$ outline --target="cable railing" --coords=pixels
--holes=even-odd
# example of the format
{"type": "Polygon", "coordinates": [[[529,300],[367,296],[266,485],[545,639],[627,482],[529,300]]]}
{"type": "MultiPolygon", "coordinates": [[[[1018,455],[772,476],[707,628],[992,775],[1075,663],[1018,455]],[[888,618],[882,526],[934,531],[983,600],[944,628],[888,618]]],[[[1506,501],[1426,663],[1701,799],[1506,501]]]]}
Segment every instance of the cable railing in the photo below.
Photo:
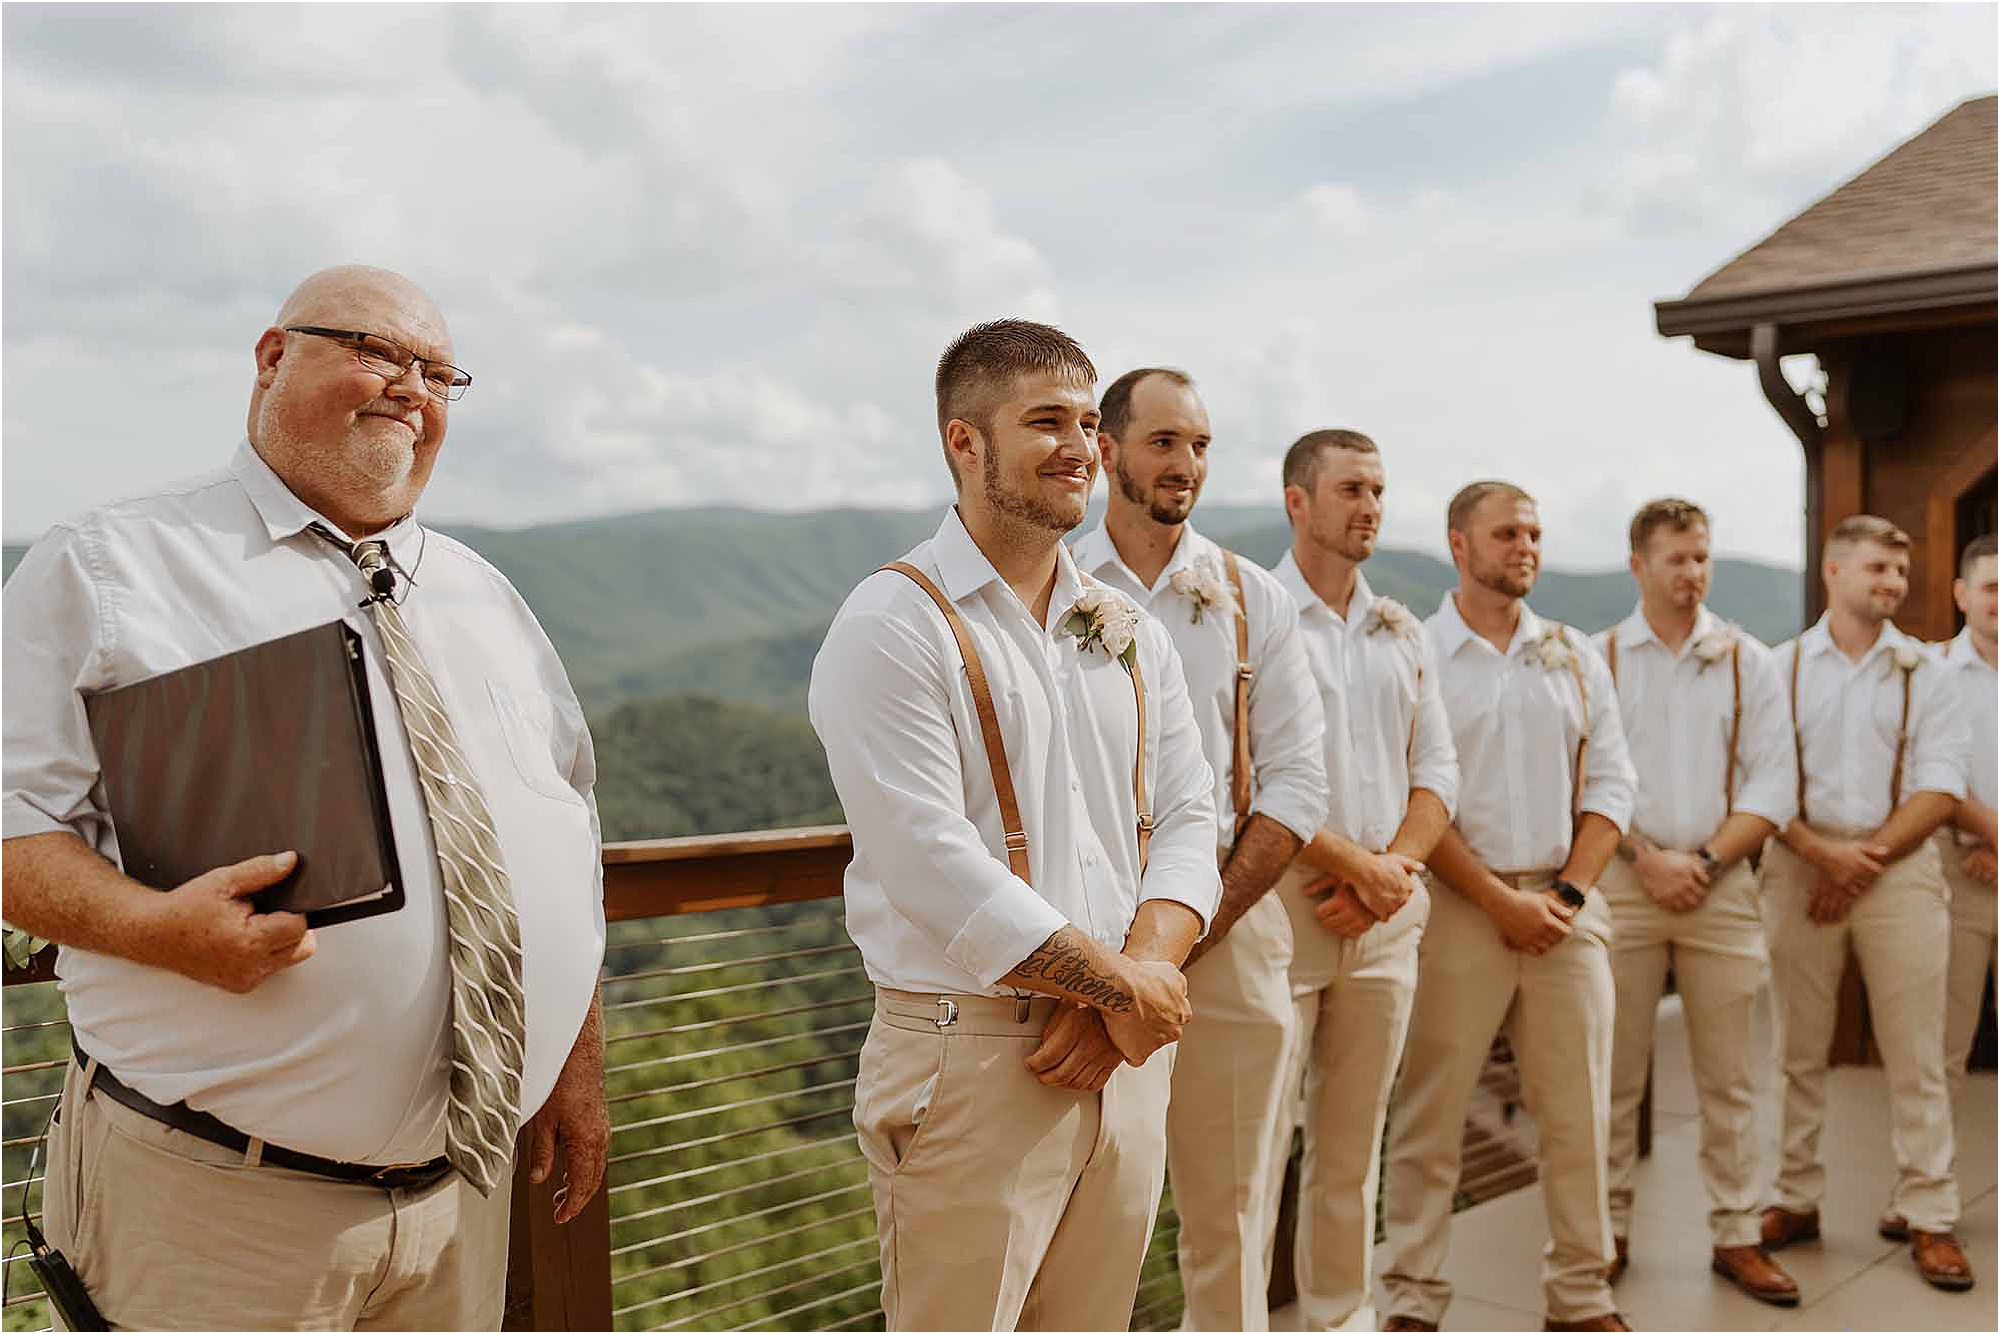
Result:
{"type": "MultiPolygon", "coordinates": [[[[532,1187],[517,1163],[506,1328],[675,1330],[883,1328],[873,1202],[852,1119],[859,1056],[872,1012],[872,991],[841,919],[841,874],[852,850],[842,827],[608,845],[604,853],[608,947],[603,981],[607,1047],[606,1090],[614,1128],[605,1189],[577,1220],[558,1228],[550,1220],[552,1183],[532,1187]]],[[[17,1241],[20,1184],[43,1175],[28,1159],[60,1091],[69,1035],[46,952],[25,972],[7,974],[0,1133],[8,1246],[17,1241]]],[[[1469,1129],[1461,1205],[1533,1180],[1533,1140],[1510,1062],[1489,1067],[1469,1129]]],[[[1182,1299],[1175,1248],[1179,1224],[1168,1188],[1141,1271],[1132,1329],[1170,1329],[1180,1324],[1182,1299]]],[[[46,1328],[49,1314],[22,1256],[8,1258],[5,1330],[46,1328]]],[[[1274,1303],[1289,1301],[1289,1229],[1281,1226],[1273,1283],[1274,1303]]]]}

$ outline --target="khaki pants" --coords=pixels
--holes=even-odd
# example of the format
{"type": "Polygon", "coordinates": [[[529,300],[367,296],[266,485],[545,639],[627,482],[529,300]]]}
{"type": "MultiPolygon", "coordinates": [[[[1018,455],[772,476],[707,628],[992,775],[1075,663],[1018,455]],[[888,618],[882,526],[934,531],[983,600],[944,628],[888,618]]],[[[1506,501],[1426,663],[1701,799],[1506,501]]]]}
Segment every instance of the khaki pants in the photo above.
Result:
{"type": "Polygon", "coordinates": [[[1265,1236],[1275,1224],[1277,1199],[1295,1119],[1304,1123],[1304,1147],[1294,1248],[1294,1271],[1303,1329],[1375,1328],[1375,1311],[1369,1299],[1383,1132],[1389,1097],[1402,1051],[1417,985],[1419,944],[1430,912],[1429,887],[1419,888],[1396,916],[1349,941],[1321,927],[1313,913],[1319,903],[1302,892],[1322,873],[1296,862],[1275,889],[1289,914],[1295,944],[1291,977],[1298,1019],[1286,1087],[1305,1096],[1287,1098],[1270,1176],[1271,1213],[1265,1236]]]}
{"type": "MultiPolygon", "coordinates": [[[[1470,1101],[1497,1032],[1507,1032],[1519,1063],[1524,1102],[1537,1125],[1541,1182],[1551,1234],[1542,1269],[1547,1317],[1572,1322],[1616,1310],[1603,1274],[1613,1255],[1607,1203],[1607,1157],[1614,993],[1609,960],[1610,916],[1602,894],[1593,890],[1565,942],[1538,958],[1508,949],[1488,916],[1461,895],[1433,881],[1431,916],[1419,948],[1419,978],[1404,1059],[1390,1118],[1384,1189],[1387,1266],[1383,1279],[1389,1313],[1438,1322],[1450,1301],[1451,1285],[1441,1277],[1470,1101]]],[[[1519,878],[1521,889],[1545,888],[1553,877],[1544,874],[1519,878]]]]}
{"type": "Polygon", "coordinates": [[[1952,1174],[1953,1142],[1948,1090],[1943,1067],[1943,1035],[1950,915],[1936,845],[1928,840],[1883,873],[1840,923],[1819,926],[1806,917],[1806,905],[1818,872],[1774,839],[1764,860],[1765,909],[1785,1081],[1781,1166],[1775,1188],[1776,1203],[1792,1211],[1814,1210],[1824,1194],[1825,1172],[1819,1142],[1825,1109],[1825,1076],[1836,1017],[1838,992],[1850,940],[1866,985],[1874,1035],[1882,1054],[1890,1097],[1893,1150],[1899,1170],[1889,1207],[1923,1231],[1949,1231],[1956,1224],[1960,1200],[1952,1174]]]}
{"type": "Polygon", "coordinates": [[[1692,1070],[1700,1108],[1700,1165],[1710,1204],[1709,1224],[1713,1246],[1732,1247],[1758,1243],[1762,1185],[1756,1124],[1755,1064],[1760,1055],[1751,1039],[1752,1011],[1767,968],[1757,877],[1745,861],[1726,871],[1697,909],[1675,913],[1654,903],[1629,865],[1614,859],[1599,881],[1611,908],[1614,945],[1611,959],[1617,999],[1612,1068],[1609,1210],[1615,1236],[1630,1236],[1639,1108],[1644,1094],[1658,1006],[1670,965],[1687,1022],[1692,1070]]]}
{"type": "Polygon", "coordinates": [[[484,1200],[455,1172],[422,1192],[394,1191],[266,1166],[246,1166],[245,1157],[164,1125],[86,1088],[74,1063],[66,1075],[59,1124],[51,1131],[46,1189],[47,1234],[68,1258],[113,1329],[499,1329],[504,1306],[510,1213],[510,1180],[484,1200]]]}
{"type": "Polygon", "coordinates": [[[1996,888],[1966,874],[1962,866],[1965,849],[1958,846],[1948,827],[1935,835],[1950,896],[1951,942],[1949,956],[1944,1047],[1945,1072],[1954,1103],[1965,1078],[1966,1068],[1977,1027],[1986,978],[1995,957],[1996,923],[1996,888]]]}
{"type": "Polygon", "coordinates": [[[854,1117],[873,1192],[882,1260],[882,1304],[891,1330],[1127,1329],[1164,1178],[1165,1116],[1171,1073],[1172,1049],[1157,1053],[1142,1067],[1122,1066],[1099,1094],[1042,1086],[1025,1067],[1056,1002],[954,996],[955,1021],[943,1027],[940,998],[878,988],[875,1016],[861,1054],[854,1117]]]}
{"type": "Polygon", "coordinates": [[[1175,1048],[1167,1123],[1168,1167],[1179,1221],[1178,1259],[1185,1300],[1186,1329],[1260,1331],[1268,1328],[1267,1285],[1260,1261],[1276,1199],[1267,1195],[1293,1020],[1288,974],[1292,930],[1274,892],[1262,897],[1188,973],[1189,998],[1195,1014],[1175,1048]]]}

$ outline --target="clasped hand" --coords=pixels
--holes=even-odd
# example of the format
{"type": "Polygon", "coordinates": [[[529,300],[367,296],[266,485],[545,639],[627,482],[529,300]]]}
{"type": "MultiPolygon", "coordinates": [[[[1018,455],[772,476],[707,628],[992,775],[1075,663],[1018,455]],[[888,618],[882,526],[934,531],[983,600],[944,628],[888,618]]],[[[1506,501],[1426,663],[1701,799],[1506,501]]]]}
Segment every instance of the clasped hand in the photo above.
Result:
{"type": "Polygon", "coordinates": [[[1492,911],[1495,926],[1508,948],[1539,957],[1562,943],[1572,932],[1572,922],[1576,911],[1549,893],[1508,887],[1503,890],[1492,911]]]}
{"type": "Polygon", "coordinates": [[[1354,940],[1380,922],[1393,917],[1408,901],[1415,887],[1412,877],[1424,871],[1422,862],[1397,852],[1370,853],[1352,879],[1329,875],[1306,886],[1303,891],[1308,897],[1320,900],[1314,915],[1321,925],[1338,936],[1354,940]]]}
{"type": "Polygon", "coordinates": [[[1693,854],[1659,847],[1645,847],[1637,853],[1633,865],[1644,889],[1658,906],[1673,913],[1692,911],[1703,903],[1711,887],[1710,877],[1700,858],[1693,854]]]}
{"type": "Polygon", "coordinates": [[[1102,1011],[1068,1002],[1061,1003],[1045,1027],[1042,1040],[1025,1062],[1043,1084],[1093,1091],[1101,1089],[1121,1062],[1141,1066],[1156,1050],[1177,1040],[1192,1014],[1183,973],[1171,964],[1154,960],[1128,960],[1120,980],[1133,999],[1128,1009],[1102,1011]]]}
{"type": "Polygon", "coordinates": [[[1879,844],[1845,840],[1828,840],[1815,860],[1820,873],[1808,900],[1807,913],[1810,920],[1823,926],[1843,921],[1860,895],[1875,884],[1888,860],[1889,849],[1879,844]]]}

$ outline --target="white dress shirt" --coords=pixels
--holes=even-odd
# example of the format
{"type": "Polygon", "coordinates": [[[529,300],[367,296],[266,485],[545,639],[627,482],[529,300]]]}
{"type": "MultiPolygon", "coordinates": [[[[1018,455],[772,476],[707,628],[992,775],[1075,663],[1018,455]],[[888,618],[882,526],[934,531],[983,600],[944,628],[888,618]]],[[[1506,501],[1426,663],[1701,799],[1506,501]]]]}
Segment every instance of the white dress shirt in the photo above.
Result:
{"type": "Polygon", "coordinates": [[[1359,570],[1345,618],[1325,603],[1308,584],[1289,550],[1275,568],[1275,579],[1295,608],[1327,722],[1324,757],[1331,785],[1324,826],[1370,851],[1384,851],[1403,822],[1413,790],[1428,789],[1443,803],[1448,816],[1456,811],[1459,781],[1457,760],[1432,650],[1419,620],[1392,600],[1378,599],[1359,570]],[[1378,608],[1389,617],[1399,611],[1407,631],[1377,615],[1378,608]]]}
{"type": "Polygon", "coordinates": [[[1553,870],[1568,860],[1577,812],[1598,812],[1623,832],[1630,826],[1636,783],[1608,670],[1580,633],[1569,629],[1564,638],[1580,665],[1589,698],[1588,737],[1579,803],[1575,797],[1574,759],[1586,722],[1576,683],[1569,667],[1535,662],[1547,623],[1522,602],[1516,632],[1504,655],[1465,624],[1449,591],[1427,624],[1460,769],[1456,825],[1472,851],[1491,870],[1506,872],[1553,870]]]}
{"type": "Polygon", "coordinates": [[[1959,709],[1968,730],[1967,788],[1971,797],[1992,809],[2000,804],[2000,757],[1996,757],[1996,747],[2000,745],[2000,730],[1996,718],[1996,699],[2000,699],[2000,690],[1996,690],[1996,670],[1981,657],[1967,629],[1941,647],[1941,660],[1954,670],[1958,688],[1959,709]]]}
{"type": "Polygon", "coordinates": [[[1668,651],[1637,606],[1627,618],[1590,641],[1608,659],[1608,645],[1615,634],[1618,647],[1616,686],[1627,745],[1639,781],[1632,828],[1668,848],[1691,852],[1708,841],[1732,811],[1757,815],[1783,830],[1796,812],[1789,711],[1770,648],[1701,607],[1692,632],[1677,654],[1668,651]],[[1737,732],[1734,799],[1724,800],[1736,692],[1727,644],[1740,643],[1741,722],[1737,732]]]}
{"type": "Polygon", "coordinates": [[[1897,657],[1914,657],[1901,795],[1904,801],[1919,791],[1936,791],[1958,798],[1965,795],[1967,736],[1948,673],[1924,646],[1885,621],[1875,643],[1856,664],[1832,640],[1826,614],[1814,626],[1776,650],[1776,664],[1789,698],[1793,657],[1803,649],[1798,681],[1796,724],[1803,744],[1804,793],[1798,804],[1811,825],[1845,835],[1877,830],[1891,815],[1892,770],[1902,714],[1902,672],[1897,657]]]}
{"type": "MultiPolygon", "coordinates": [[[[4,837],[68,830],[115,863],[118,858],[82,697],[339,619],[360,632],[406,904],[399,911],[319,929],[316,954],[239,996],[159,968],[65,946],[56,965],[78,1043],[130,1085],[159,1103],[182,1101],[268,1142],[342,1161],[385,1163],[425,1160],[443,1152],[450,1052],[448,936],[434,844],[413,760],[358,569],[336,548],[305,530],[322,519],[295,496],[245,441],[226,469],[56,525],[32,548],[5,587],[4,837]]],[[[407,518],[380,536],[414,579],[400,610],[438,688],[497,830],[520,917],[527,1027],[521,1114],[533,1114],[547,1097],[594,993],[604,938],[593,746],[562,666],[529,609],[501,574],[466,547],[407,518]]],[[[282,782],[300,756],[265,756],[272,781],[282,782]]]]}
{"type": "Polygon", "coordinates": [[[1010,995],[998,981],[1064,925],[1069,925],[1119,951],[1142,900],[1183,902],[1207,922],[1220,896],[1212,783],[1179,661],[1164,627],[1142,613],[1136,637],[1147,702],[1147,790],[1156,825],[1142,882],[1132,777],[1138,736],[1133,684],[1123,665],[1097,648],[1086,652],[1060,625],[1085,589],[1066,548],[1061,550],[1046,624],[1039,624],[971,539],[954,507],[931,538],[903,559],[931,577],[964,618],[988,680],[1027,838],[1033,887],[1012,874],[1005,859],[1004,831],[970,687],[950,628],[925,592],[899,572],[877,572],[861,582],[841,607],[815,660],[807,703],[853,836],[854,856],[845,874],[846,926],[876,984],[916,992],[1010,995]]]}
{"type": "MultiPolygon", "coordinates": [[[[1248,661],[1254,671],[1247,700],[1252,770],[1250,814],[1264,814],[1305,841],[1314,837],[1327,802],[1327,780],[1322,753],[1323,719],[1311,671],[1299,637],[1292,603],[1268,571],[1239,558],[1248,633],[1248,661]]],[[[1123,561],[1102,523],[1073,546],[1077,567],[1129,597],[1165,626],[1180,657],[1206,759],[1215,777],[1213,798],[1221,847],[1233,845],[1237,815],[1233,802],[1236,658],[1235,610],[1232,606],[1208,607],[1196,622],[1190,598],[1171,587],[1175,574],[1205,568],[1224,590],[1229,587],[1221,548],[1187,524],[1170,560],[1149,589],[1123,561]]]]}

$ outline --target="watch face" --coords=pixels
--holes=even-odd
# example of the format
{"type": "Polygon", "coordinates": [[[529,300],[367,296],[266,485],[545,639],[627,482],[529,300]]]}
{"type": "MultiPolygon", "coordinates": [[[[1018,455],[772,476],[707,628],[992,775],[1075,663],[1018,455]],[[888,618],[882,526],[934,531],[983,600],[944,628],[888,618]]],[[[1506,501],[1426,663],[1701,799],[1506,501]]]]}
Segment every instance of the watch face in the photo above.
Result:
{"type": "Polygon", "coordinates": [[[1573,885],[1563,881],[1556,886],[1557,897],[1566,905],[1576,909],[1581,909],[1586,903],[1586,896],[1573,885]]]}

